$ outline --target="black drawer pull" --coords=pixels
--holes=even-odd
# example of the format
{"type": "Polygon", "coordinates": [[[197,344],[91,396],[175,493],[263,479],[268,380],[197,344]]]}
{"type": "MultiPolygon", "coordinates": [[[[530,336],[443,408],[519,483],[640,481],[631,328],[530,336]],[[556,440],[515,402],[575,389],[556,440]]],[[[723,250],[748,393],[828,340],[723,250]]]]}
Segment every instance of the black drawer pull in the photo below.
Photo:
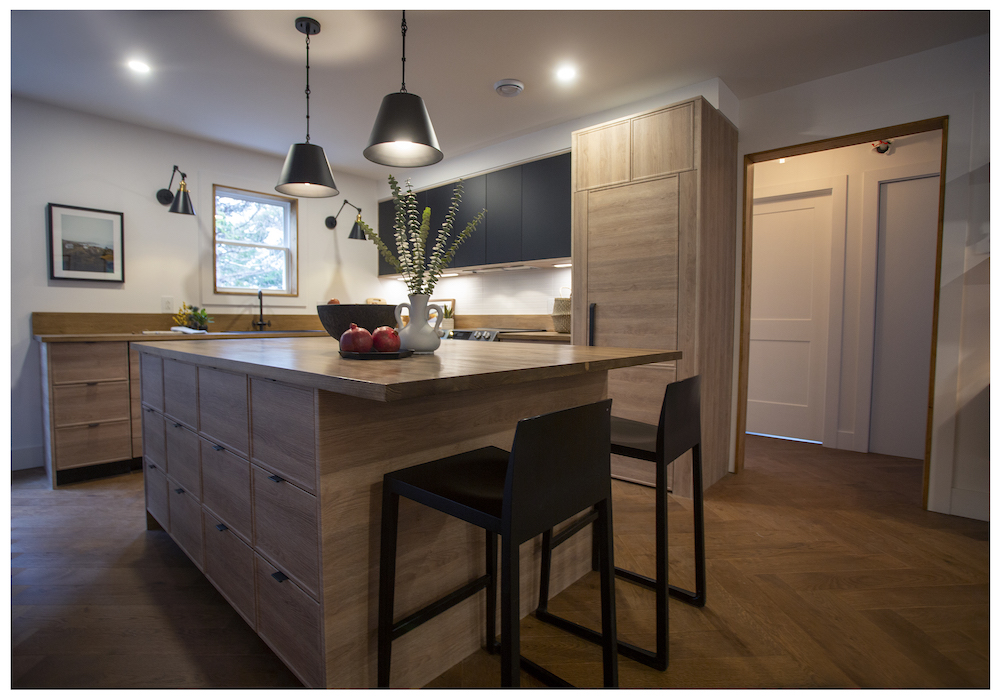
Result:
{"type": "Polygon", "coordinates": [[[172,425],[176,428],[181,428],[182,426],[182,424],[178,422],[176,422],[172,425]]]}
{"type": "Polygon", "coordinates": [[[225,525],[220,523],[216,525],[216,529],[220,532],[224,532],[229,528],[225,525]]]}
{"type": "Polygon", "coordinates": [[[98,382],[94,381],[95,382],[86,382],[86,384],[84,385],[90,386],[94,386],[98,385],[98,382]]]}
{"type": "Polygon", "coordinates": [[[156,469],[157,467],[156,465],[150,462],[149,464],[148,462],[148,467],[151,469],[156,469]]]}
{"type": "Polygon", "coordinates": [[[175,488],[175,493],[179,494],[183,494],[185,492],[183,488],[177,488],[176,490],[175,488]]]}
{"type": "Polygon", "coordinates": [[[277,582],[281,583],[289,579],[287,575],[280,571],[277,571],[271,575],[277,582]]]}
{"type": "Polygon", "coordinates": [[[276,483],[280,483],[286,480],[276,475],[272,475],[268,477],[269,479],[276,483]]]}
{"type": "Polygon", "coordinates": [[[212,445],[212,448],[217,451],[224,451],[225,448],[223,446],[219,445],[212,445]]]}
{"type": "Polygon", "coordinates": [[[150,412],[150,413],[154,412],[154,409],[150,407],[148,407],[144,409],[146,412],[150,412]]]}
{"type": "Polygon", "coordinates": [[[99,423],[90,423],[89,425],[88,423],[88,428],[94,428],[99,426],[101,424],[99,423]]]}

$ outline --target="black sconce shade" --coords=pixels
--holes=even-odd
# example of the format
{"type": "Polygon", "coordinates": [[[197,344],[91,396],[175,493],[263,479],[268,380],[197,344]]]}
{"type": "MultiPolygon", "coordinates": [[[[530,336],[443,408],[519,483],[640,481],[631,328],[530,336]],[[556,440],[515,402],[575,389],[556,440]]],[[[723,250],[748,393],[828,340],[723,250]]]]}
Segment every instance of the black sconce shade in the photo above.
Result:
{"type": "Polygon", "coordinates": [[[169,212],[174,213],[190,215],[196,215],[191,198],[186,185],[186,174],[179,170],[178,166],[174,165],[170,181],[167,188],[158,190],[156,194],[157,201],[165,206],[170,205],[169,212]],[[180,173],[182,179],[181,180],[176,196],[170,191],[175,173],[180,173]]]}
{"type": "Polygon", "coordinates": [[[367,239],[360,227],[361,220],[361,209],[355,206],[345,199],[340,208],[335,216],[328,216],[325,220],[325,224],[328,229],[332,229],[336,228],[340,214],[345,206],[350,206],[357,210],[357,215],[353,226],[348,237],[350,239],[367,239]]]}

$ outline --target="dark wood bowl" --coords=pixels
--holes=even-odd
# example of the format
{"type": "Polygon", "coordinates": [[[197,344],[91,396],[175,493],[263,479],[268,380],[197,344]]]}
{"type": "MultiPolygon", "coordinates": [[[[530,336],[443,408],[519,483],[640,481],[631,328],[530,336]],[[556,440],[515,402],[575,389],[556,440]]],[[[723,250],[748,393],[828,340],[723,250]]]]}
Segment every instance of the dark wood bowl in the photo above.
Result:
{"type": "Polygon", "coordinates": [[[323,326],[330,336],[339,341],[343,333],[350,328],[351,322],[371,332],[380,326],[396,327],[395,305],[371,304],[329,304],[317,306],[317,312],[323,326]]]}

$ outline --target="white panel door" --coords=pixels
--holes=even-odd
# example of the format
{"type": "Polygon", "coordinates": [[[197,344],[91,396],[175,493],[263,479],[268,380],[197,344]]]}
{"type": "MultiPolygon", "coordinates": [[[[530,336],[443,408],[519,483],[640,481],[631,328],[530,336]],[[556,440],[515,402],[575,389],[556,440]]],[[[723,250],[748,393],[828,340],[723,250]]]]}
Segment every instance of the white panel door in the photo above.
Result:
{"type": "Polygon", "coordinates": [[[928,398],[936,260],[939,177],[930,177],[881,183],[879,194],[879,215],[875,313],[875,329],[869,443],[869,452],[919,459],[924,458],[928,398]]]}
{"type": "Polygon", "coordinates": [[[754,201],[750,344],[747,417],[747,432],[823,442],[824,434],[829,313],[832,217],[832,190],[754,201]]]}

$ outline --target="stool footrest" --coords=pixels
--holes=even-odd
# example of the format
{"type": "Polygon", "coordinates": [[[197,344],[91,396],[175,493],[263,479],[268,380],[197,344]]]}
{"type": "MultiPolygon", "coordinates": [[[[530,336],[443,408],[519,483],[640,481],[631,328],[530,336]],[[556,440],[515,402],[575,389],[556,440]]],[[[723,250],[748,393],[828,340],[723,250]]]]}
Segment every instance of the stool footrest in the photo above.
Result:
{"type": "Polygon", "coordinates": [[[426,606],[394,624],[392,630],[391,637],[394,641],[406,633],[468,598],[487,587],[490,581],[490,575],[484,575],[442,598],[426,606]]]}
{"type": "MultiPolygon", "coordinates": [[[[535,610],[535,616],[539,620],[578,636],[586,640],[599,645],[603,642],[603,634],[543,610],[535,610]]],[[[656,653],[618,639],[618,652],[623,656],[661,671],[666,669],[668,664],[666,658],[658,658],[656,653]]]]}
{"type": "Polygon", "coordinates": [[[550,547],[554,548],[561,544],[577,533],[589,524],[593,523],[597,518],[597,514],[596,510],[592,510],[558,533],[553,535],[550,547]]]}

